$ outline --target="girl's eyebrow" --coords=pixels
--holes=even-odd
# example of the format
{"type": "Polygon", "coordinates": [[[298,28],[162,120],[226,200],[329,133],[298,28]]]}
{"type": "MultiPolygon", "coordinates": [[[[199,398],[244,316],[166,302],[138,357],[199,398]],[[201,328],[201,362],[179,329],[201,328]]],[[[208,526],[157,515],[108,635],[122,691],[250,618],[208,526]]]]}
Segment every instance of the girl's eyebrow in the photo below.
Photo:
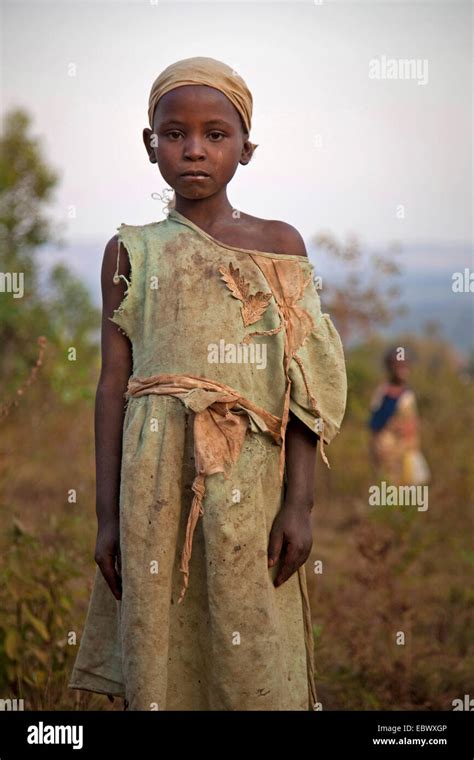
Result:
{"type": "MultiPolygon", "coordinates": [[[[204,126],[209,126],[213,124],[219,124],[228,127],[232,126],[223,119],[217,118],[213,119],[204,122],[204,126]]],[[[186,123],[176,119],[168,119],[162,123],[162,127],[173,125],[186,126],[186,123]]]]}

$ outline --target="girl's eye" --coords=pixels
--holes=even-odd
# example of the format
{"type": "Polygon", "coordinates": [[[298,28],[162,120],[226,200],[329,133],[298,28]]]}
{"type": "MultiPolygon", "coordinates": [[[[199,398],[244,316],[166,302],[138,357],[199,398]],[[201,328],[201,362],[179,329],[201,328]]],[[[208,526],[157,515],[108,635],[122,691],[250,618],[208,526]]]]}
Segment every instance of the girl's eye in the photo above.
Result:
{"type": "MultiPolygon", "coordinates": [[[[168,137],[173,141],[177,141],[181,137],[181,133],[176,130],[172,130],[168,132],[167,131],[166,136],[168,137]]],[[[209,135],[212,139],[213,142],[218,141],[226,135],[218,131],[212,131],[209,135]]]]}

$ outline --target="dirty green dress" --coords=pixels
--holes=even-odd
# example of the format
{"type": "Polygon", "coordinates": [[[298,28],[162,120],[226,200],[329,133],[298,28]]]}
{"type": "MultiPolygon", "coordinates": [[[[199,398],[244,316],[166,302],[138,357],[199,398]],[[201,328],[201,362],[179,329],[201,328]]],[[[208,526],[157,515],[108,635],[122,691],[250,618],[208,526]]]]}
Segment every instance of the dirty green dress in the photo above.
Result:
{"type": "Polygon", "coordinates": [[[163,221],[137,226],[122,224],[117,233],[128,253],[131,270],[125,297],[110,319],[129,337],[133,350],[133,375],[143,395],[126,394],[120,492],[120,542],[122,562],[122,600],[116,601],[97,567],[88,612],[69,687],[123,697],[131,710],[317,710],[311,620],[304,565],[277,589],[272,585],[278,568],[267,567],[268,540],[274,518],[283,504],[286,476],[281,463],[288,409],[320,436],[319,450],[338,434],[346,405],[346,375],[342,342],[328,314],[322,314],[313,278],[313,266],[305,256],[247,250],[219,242],[173,208],[163,221]],[[182,560],[190,509],[200,499],[199,516],[195,524],[184,598],[182,560]],[[219,471],[217,451],[232,448],[233,435],[237,441],[231,466],[219,471]],[[193,491],[198,461],[206,460],[205,492],[193,491]],[[211,411],[197,451],[195,420],[211,411]],[[170,382],[180,386],[180,395],[167,394],[170,382]]]}

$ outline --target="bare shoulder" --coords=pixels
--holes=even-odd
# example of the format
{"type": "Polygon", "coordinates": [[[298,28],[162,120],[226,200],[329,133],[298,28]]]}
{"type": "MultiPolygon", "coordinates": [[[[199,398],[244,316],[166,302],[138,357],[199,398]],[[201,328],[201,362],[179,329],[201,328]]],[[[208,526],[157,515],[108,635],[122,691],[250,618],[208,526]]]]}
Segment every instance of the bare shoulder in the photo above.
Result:
{"type": "Polygon", "coordinates": [[[283,253],[291,255],[308,256],[304,240],[298,230],[292,225],[282,221],[276,220],[268,220],[267,223],[274,242],[278,245],[278,249],[283,253]]]}
{"type": "Polygon", "coordinates": [[[291,255],[308,256],[304,241],[298,230],[290,224],[283,221],[263,219],[256,217],[249,217],[252,221],[255,230],[258,231],[258,236],[264,244],[262,250],[272,251],[278,253],[283,253],[291,255]]]}

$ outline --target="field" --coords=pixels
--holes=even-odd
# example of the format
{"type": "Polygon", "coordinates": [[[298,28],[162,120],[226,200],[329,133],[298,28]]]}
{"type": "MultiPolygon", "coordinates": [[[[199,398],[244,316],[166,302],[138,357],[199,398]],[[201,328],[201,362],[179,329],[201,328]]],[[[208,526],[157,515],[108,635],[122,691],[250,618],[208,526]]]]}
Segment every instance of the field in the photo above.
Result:
{"type": "MultiPolygon", "coordinates": [[[[417,355],[412,378],[422,420],[423,449],[432,470],[428,510],[422,512],[413,507],[374,507],[367,504],[371,475],[367,454],[367,408],[372,388],[380,378],[381,341],[375,338],[346,354],[349,382],[349,403],[343,429],[327,450],[331,471],[318,460],[314,515],[314,542],[307,569],[313,620],[318,698],[324,710],[452,710],[452,701],[472,692],[474,623],[473,554],[473,458],[468,435],[473,426],[473,381],[447,345],[435,338],[411,339],[417,355]],[[322,561],[322,572],[312,572],[317,561],[322,561]]],[[[38,376],[1,422],[0,504],[2,532],[0,538],[0,696],[25,699],[25,709],[122,709],[120,699],[111,704],[106,696],[68,691],[66,684],[80,638],[95,568],[93,559],[96,526],[94,469],[93,402],[99,367],[97,353],[80,374],[50,347],[38,376]]]]}

